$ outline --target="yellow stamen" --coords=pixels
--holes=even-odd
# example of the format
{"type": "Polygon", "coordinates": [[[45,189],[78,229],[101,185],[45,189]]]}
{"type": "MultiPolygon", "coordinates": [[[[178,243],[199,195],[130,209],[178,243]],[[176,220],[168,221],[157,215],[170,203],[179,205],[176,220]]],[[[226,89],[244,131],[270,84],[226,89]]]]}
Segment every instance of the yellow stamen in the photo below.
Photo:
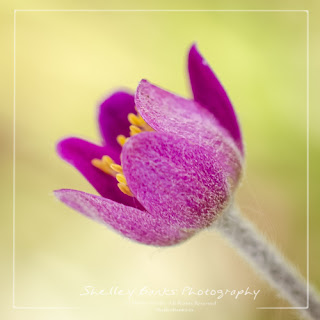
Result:
{"type": "Polygon", "coordinates": [[[115,172],[123,174],[123,170],[121,166],[117,164],[111,164],[110,166],[112,170],[116,171],[115,172]]]}
{"type": "Polygon", "coordinates": [[[95,159],[97,158],[93,159],[92,158],[91,164],[95,167],[99,169],[105,173],[113,176],[114,174],[114,172],[107,163],[99,159],[95,159]]]}
{"type": "MultiPolygon", "coordinates": [[[[131,113],[128,115],[128,119],[131,124],[137,127],[141,130],[139,133],[142,131],[150,131],[154,131],[145,121],[138,112],[137,115],[131,113]]],[[[135,134],[137,134],[135,133],[133,134],[131,134],[131,136],[135,134]]]]}
{"type": "Polygon", "coordinates": [[[126,179],[124,175],[120,173],[119,172],[116,176],[117,181],[120,183],[127,185],[127,183],[126,179]]]}
{"type": "Polygon", "coordinates": [[[127,140],[127,138],[123,135],[118,135],[117,138],[116,137],[118,143],[122,146],[124,145],[127,140]]]}
{"type": "MultiPolygon", "coordinates": [[[[126,179],[123,173],[123,169],[122,169],[121,165],[116,164],[111,157],[105,155],[100,159],[93,159],[91,162],[92,165],[105,173],[115,177],[119,183],[118,184],[118,188],[125,194],[129,196],[133,197],[133,195],[129,187],[128,187],[126,179]]],[[[154,131],[144,120],[138,112],[136,114],[132,113],[128,114],[128,119],[131,125],[129,126],[130,132],[130,137],[140,133],[144,131],[154,131]]],[[[115,138],[122,148],[129,138],[123,135],[119,135],[115,138]]],[[[136,106],[135,109],[137,111],[136,106]]]]}
{"type": "Polygon", "coordinates": [[[128,116],[128,121],[133,125],[135,125],[139,127],[144,125],[145,123],[145,122],[139,114],[138,116],[132,113],[129,113],[128,116]]]}
{"type": "Polygon", "coordinates": [[[129,196],[133,197],[133,195],[129,187],[128,187],[126,179],[123,173],[123,169],[122,169],[121,165],[116,164],[109,156],[103,156],[101,160],[96,158],[91,160],[91,164],[95,167],[99,169],[103,172],[110,175],[115,177],[119,183],[118,184],[119,189],[125,194],[129,196]]]}
{"type": "Polygon", "coordinates": [[[130,125],[129,130],[130,128],[130,136],[137,135],[135,134],[141,133],[141,129],[135,125],[130,125]]]}
{"type": "Polygon", "coordinates": [[[118,183],[118,188],[125,194],[129,196],[133,197],[133,195],[131,191],[127,185],[122,183],[118,183]]]}
{"type": "Polygon", "coordinates": [[[102,162],[103,162],[109,165],[110,166],[113,162],[114,164],[114,162],[111,157],[105,155],[105,156],[102,157],[102,162]]]}

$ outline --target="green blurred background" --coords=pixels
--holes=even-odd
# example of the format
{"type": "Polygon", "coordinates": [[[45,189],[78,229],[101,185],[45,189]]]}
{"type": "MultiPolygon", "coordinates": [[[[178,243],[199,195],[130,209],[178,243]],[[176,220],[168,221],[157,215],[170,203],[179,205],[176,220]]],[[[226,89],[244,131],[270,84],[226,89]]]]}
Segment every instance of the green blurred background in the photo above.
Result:
{"type": "MultiPolygon", "coordinates": [[[[98,1],[61,2],[12,1],[1,4],[1,132],[2,157],[1,176],[2,212],[1,221],[2,283],[0,296],[2,319],[142,319],[146,318],[189,319],[298,319],[297,313],[289,310],[257,310],[256,307],[281,307],[287,305],[219,235],[205,231],[181,246],[159,249],[133,243],[74,212],[54,199],[52,189],[71,188],[96,193],[80,174],[59,159],[54,152],[56,141],[64,136],[75,135],[99,142],[96,118],[97,104],[114,89],[126,87],[133,91],[142,77],[183,96],[191,97],[186,71],[186,54],[191,43],[196,41],[200,49],[225,86],[237,111],[242,127],[246,148],[246,170],[237,198],[243,213],[252,220],[266,237],[306,276],[307,272],[307,176],[307,147],[306,143],[307,119],[307,12],[16,12],[16,115],[15,274],[15,309],[12,308],[12,179],[13,67],[13,9],[310,9],[310,279],[320,289],[318,216],[319,200],[317,188],[319,177],[319,94],[317,87],[319,80],[319,6],[317,2],[299,1],[250,1],[215,3],[200,1],[175,3],[167,1],[152,4],[148,1],[115,3],[98,1]],[[102,289],[117,286],[124,288],[180,288],[191,286],[195,289],[261,289],[256,302],[247,297],[236,300],[228,296],[213,307],[199,307],[192,313],[158,313],[152,304],[129,306],[125,297],[86,297],[79,294],[87,284],[102,289]],[[53,307],[73,307],[77,309],[49,309],[53,307]]],[[[145,298],[147,302],[169,300],[160,298],[145,298]]]]}

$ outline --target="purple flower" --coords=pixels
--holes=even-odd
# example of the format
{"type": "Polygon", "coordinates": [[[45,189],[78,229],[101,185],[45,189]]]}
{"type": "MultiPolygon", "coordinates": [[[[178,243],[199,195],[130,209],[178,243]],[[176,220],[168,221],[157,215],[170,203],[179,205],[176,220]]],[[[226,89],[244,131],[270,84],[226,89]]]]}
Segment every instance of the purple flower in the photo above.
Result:
{"type": "Polygon", "coordinates": [[[231,103],[222,86],[194,44],[188,54],[188,68],[194,99],[189,100],[170,93],[144,80],[140,82],[134,96],[124,92],[116,92],[100,105],[98,121],[103,141],[103,145],[96,145],[78,138],[67,138],[57,144],[57,153],[66,161],[78,169],[100,194],[99,196],[75,190],[67,189],[56,190],[55,194],[57,198],[72,208],[93,219],[111,227],[126,237],[142,243],[160,246],[172,245],[187,239],[203,228],[208,227],[223,211],[229,204],[241,176],[243,157],[243,145],[238,122],[231,103]]]}

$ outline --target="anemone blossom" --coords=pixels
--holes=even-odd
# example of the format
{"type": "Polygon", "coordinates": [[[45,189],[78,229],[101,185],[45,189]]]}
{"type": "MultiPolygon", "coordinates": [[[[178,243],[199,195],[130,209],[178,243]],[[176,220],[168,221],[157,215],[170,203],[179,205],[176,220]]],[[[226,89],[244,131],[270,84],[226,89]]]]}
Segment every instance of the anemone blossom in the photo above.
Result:
{"type": "Polygon", "coordinates": [[[100,146],[78,138],[68,138],[58,142],[57,151],[60,156],[79,170],[102,196],[91,195],[80,191],[64,189],[55,191],[55,195],[64,203],[85,215],[109,226],[128,238],[150,245],[165,246],[175,244],[187,239],[202,229],[209,226],[229,205],[241,175],[243,158],[243,145],[238,122],[232,105],[219,81],[198,51],[193,45],[189,52],[188,61],[189,73],[194,99],[186,99],[164,90],[144,80],[139,83],[134,96],[124,92],[117,92],[110,96],[100,105],[98,121],[103,142],[100,146]]]}
{"type": "Polygon", "coordinates": [[[170,246],[184,241],[203,229],[210,227],[221,232],[246,259],[297,309],[311,319],[320,319],[320,303],[317,294],[309,288],[298,272],[266,241],[261,237],[251,223],[244,219],[233,204],[233,196],[242,174],[244,157],[244,149],[240,128],[232,105],[224,89],[215,75],[198,51],[194,44],[189,51],[188,60],[189,77],[194,99],[185,99],[158,87],[143,79],[139,84],[134,96],[126,92],[115,92],[100,105],[98,120],[103,143],[99,145],[77,138],[69,138],[61,140],[56,147],[60,157],[79,170],[101,196],[70,189],[55,190],[56,197],[70,207],[90,218],[109,226],[124,236],[141,243],[158,246],[170,246]]]}

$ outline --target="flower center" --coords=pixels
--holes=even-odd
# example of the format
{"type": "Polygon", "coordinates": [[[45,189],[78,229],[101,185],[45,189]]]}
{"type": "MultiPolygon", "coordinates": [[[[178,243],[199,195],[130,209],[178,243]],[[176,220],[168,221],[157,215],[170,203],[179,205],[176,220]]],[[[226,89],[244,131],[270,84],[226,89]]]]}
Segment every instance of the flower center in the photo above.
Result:
{"type": "MultiPolygon", "coordinates": [[[[126,179],[123,173],[122,165],[116,164],[109,156],[105,155],[100,159],[92,159],[91,164],[105,173],[114,177],[115,177],[118,182],[117,186],[123,193],[129,196],[133,197],[133,195],[129,187],[128,187],[126,179]]],[[[119,144],[123,146],[129,138],[135,135],[145,131],[154,131],[143,119],[140,114],[136,114],[130,113],[128,115],[128,119],[131,125],[129,126],[130,132],[130,137],[127,137],[123,135],[118,135],[116,139],[119,144]]]]}

